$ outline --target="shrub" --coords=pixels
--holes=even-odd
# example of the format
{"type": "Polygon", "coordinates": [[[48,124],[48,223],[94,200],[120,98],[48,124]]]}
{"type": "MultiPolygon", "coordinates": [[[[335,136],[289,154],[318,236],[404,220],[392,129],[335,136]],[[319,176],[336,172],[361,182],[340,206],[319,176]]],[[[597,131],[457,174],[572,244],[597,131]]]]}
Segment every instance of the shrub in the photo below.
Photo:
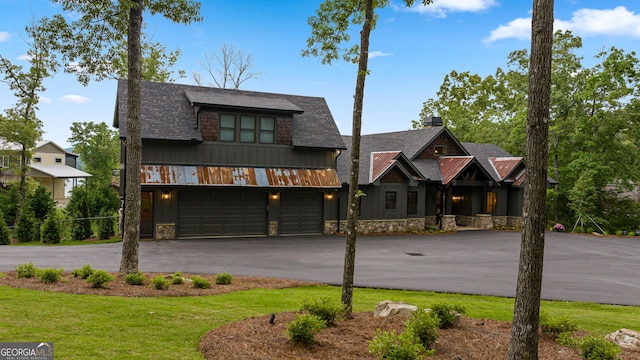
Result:
{"type": "Polygon", "coordinates": [[[38,269],[36,268],[32,262],[25,264],[18,264],[15,268],[16,273],[18,278],[31,278],[36,276],[37,274],[38,269]]]}
{"type": "Polygon", "coordinates": [[[125,282],[130,285],[142,285],[146,278],[144,274],[143,274],[139,272],[138,273],[134,273],[128,274],[125,276],[125,282]]]}
{"type": "Polygon", "coordinates": [[[372,340],[368,342],[368,347],[369,353],[375,356],[379,359],[391,359],[406,360],[423,359],[425,355],[434,352],[428,352],[413,333],[408,330],[396,335],[395,331],[385,332],[377,328],[376,335],[372,340]]]}
{"type": "Polygon", "coordinates": [[[4,219],[4,216],[0,210],[0,245],[9,245],[10,243],[11,238],[11,234],[9,229],[4,219]]]}
{"type": "Polygon", "coordinates": [[[82,268],[73,270],[72,273],[75,277],[79,277],[83,279],[86,279],[93,274],[95,270],[88,264],[87,264],[82,267],[82,268]]]}
{"type": "Polygon", "coordinates": [[[152,287],[157,290],[166,290],[169,288],[170,284],[169,280],[162,276],[158,275],[158,276],[153,277],[150,282],[151,283],[150,287],[152,287]]]}
{"type": "Polygon", "coordinates": [[[57,269],[53,268],[47,268],[43,269],[38,270],[38,276],[40,279],[42,283],[53,283],[58,281],[62,278],[62,274],[64,270],[61,268],[57,269]]]}
{"type": "Polygon", "coordinates": [[[580,355],[583,359],[590,360],[615,360],[620,351],[619,346],[603,338],[595,336],[587,336],[579,343],[580,351],[580,355]]]}
{"type": "Polygon", "coordinates": [[[39,184],[33,193],[26,202],[29,207],[33,212],[34,216],[37,221],[43,221],[46,217],[50,215],[51,211],[55,211],[55,201],[53,200],[51,192],[47,190],[44,186],[39,184]]]}
{"type": "Polygon", "coordinates": [[[303,301],[302,310],[306,311],[310,314],[318,317],[323,320],[329,325],[335,324],[336,320],[338,320],[345,312],[345,306],[340,302],[334,301],[329,298],[324,297],[311,301],[307,300],[303,301]]]}
{"type": "Polygon", "coordinates": [[[46,218],[42,227],[41,238],[41,242],[49,244],[56,244],[61,242],[61,231],[62,231],[60,223],[58,222],[58,218],[56,209],[53,209],[46,218]]]}
{"type": "Polygon", "coordinates": [[[105,211],[106,210],[101,210],[99,216],[101,217],[98,221],[98,234],[100,239],[108,239],[115,235],[114,224],[114,219],[109,212],[105,211]]]}
{"type": "Polygon", "coordinates": [[[233,275],[225,272],[221,273],[216,275],[216,284],[221,285],[228,285],[232,283],[233,279],[233,275]]]}
{"type": "Polygon", "coordinates": [[[315,334],[326,327],[326,322],[315,315],[308,315],[306,314],[297,316],[294,320],[287,325],[286,333],[292,343],[306,345],[313,344],[315,341],[315,334]]]}
{"type": "Polygon", "coordinates": [[[183,277],[181,272],[175,272],[172,276],[172,284],[176,284],[177,285],[182,284],[185,282],[185,278],[183,277]]]}
{"type": "Polygon", "coordinates": [[[192,282],[194,288],[205,289],[210,288],[211,286],[211,281],[205,278],[199,276],[195,276],[191,278],[192,282]]]}
{"type": "Polygon", "coordinates": [[[92,288],[100,288],[104,287],[110,283],[114,278],[111,274],[104,270],[94,270],[92,274],[86,278],[86,281],[91,284],[92,288]]]}
{"type": "Polygon", "coordinates": [[[405,323],[405,330],[414,334],[426,350],[427,349],[432,349],[439,335],[436,330],[439,326],[439,319],[433,315],[433,314],[422,309],[418,309],[417,311],[413,312],[411,317],[405,323]]]}
{"type": "Polygon", "coordinates": [[[552,317],[547,314],[543,312],[540,317],[540,326],[541,330],[544,334],[548,334],[556,337],[562,333],[572,333],[578,329],[576,322],[570,317],[565,315],[561,316],[552,317]]]}
{"type": "Polygon", "coordinates": [[[435,317],[437,317],[439,321],[438,327],[441,329],[445,329],[453,327],[456,323],[458,314],[466,314],[466,309],[463,305],[459,304],[436,303],[431,307],[431,311],[435,317]]]}
{"type": "Polygon", "coordinates": [[[37,238],[37,233],[36,220],[34,215],[30,208],[24,206],[20,217],[17,222],[15,230],[15,236],[19,242],[23,243],[28,242],[34,242],[37,238]]]}

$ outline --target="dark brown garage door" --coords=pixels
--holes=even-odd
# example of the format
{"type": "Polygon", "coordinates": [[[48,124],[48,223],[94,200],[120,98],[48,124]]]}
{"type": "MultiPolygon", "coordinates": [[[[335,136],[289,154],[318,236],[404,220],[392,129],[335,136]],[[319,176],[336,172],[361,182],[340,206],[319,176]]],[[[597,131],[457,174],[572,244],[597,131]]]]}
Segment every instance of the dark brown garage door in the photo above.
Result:
{"type": "Polygon", "coordinates": [[[323,231],[323,192],[281,192],[280,209],[279,230],[280,234],[321,234],[323,231]]]}
{"type": "Polygon", "coordinates": [[[267,235],[267,193],[255,191],[183,191],[178,194],[178,237],[205,237],[228,236],[267,235]]]}

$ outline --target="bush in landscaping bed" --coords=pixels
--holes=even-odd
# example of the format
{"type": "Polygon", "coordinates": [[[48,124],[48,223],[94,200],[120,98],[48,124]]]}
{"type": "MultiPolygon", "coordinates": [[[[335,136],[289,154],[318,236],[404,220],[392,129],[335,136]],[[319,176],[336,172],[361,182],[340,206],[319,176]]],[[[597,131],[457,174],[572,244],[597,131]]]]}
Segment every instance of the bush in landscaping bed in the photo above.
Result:
{"type": "Polygon", "coordinates": [[[445,329],[453,327],[455,325],[458,315],[466,314],[466,309],[463,305],[459,304],[437,303],[431,306],[431,311],[433,315],[439,319],[439,329],[445,329]]]}
{"type": "Polygon", "coordinates": [[[405,331],[413,334],[418,339],[425,349],[433,349],[436,341],[439,335],[437,331],[439,326],[440,320],[430,312],[420,308],[417,311],[413,312],[410,318],[405,321],[405,331]]]}
{"type": "Polygon", "coordinates": [[[228,285],[232,283],[233,279],[233,275],[225,272],[221,273],[216,275],[216,284],[221,285],[228,285]]]}
{"type": "Polygon", "coordinates": [[[128,274],[125,276],[125,282],[130,285],[142,285],[145,280],[145,275],[139,272],[138,273],[134,273],[128,274]]]}
{"type": "Polygon", "coordinates": [[[578,329],[576,322],[570,317],[565,315],[552,317],[546,313],[542,311],[540,318],[540,325],[541,331],[545,334],[551,335],[556,338],[559,334],[566,333],[572,333],[578,329]]]}
{"type": "Polygon", "coordinates": [[[325,321],[329,325],[335,324],[336,320],[339,320],[345,312],[345,306],[341,302],[335,301],[325,297],[314,300],[304,300],[302,306],[302,310],[307,311],[309,314],[314,315],[325,321]]]}
{"type": "Polygon", "coordinates": [[[115,278],[105,270],[94,270],[92,274],[86,278],[86,281],[91,284],[93,288],[101,288],[106,286],[115,278]]]}
{"type": "Polygon", "coordinates": [[[82,267],[82,268],[73,270],[72,273],[75,277],[79,277],[82,279],[86,279],[91,275],[93,274],[95,270],[88,264],[87,264],[82,267]]]}
{"type": "Polygon", "coordinates": [[[62,278],[62,274],[64,270],[61,268],[57,269],[53,268],[45,268],[43,269],[39,269],[37,272],[40,279],[42,283],[53,283],[58,281],[62,278]]]}
{"type": "Polygon", "coordinates": [[[162,276],[158,275],[158,276],[153,277],[150,282],[151,283],[150,287],[152,287],[157,290],[166,290],[169,288],[170,284],[169,280],[165,278],[162,276]]]}
{"type": "Polygon", "coordinates": [[[315,334],[326,327],[326,322],[315,315],[308,315],[307,314],[298,316],[286,326],[286,334],[293,343],[305,345],[313,344],[315,341],[315,334]]]}
{"type": "Polygon", "coordinates": [[[38,267],[37,269],[31,261],[30,263],[24,264],[20,264],[16,265],[15,269],[17,277],[20,278],[31,278],[37,276],[38,267]]]}
{"type": "Polygon", "coordinates": [[[183,277],[181,272],[175,272],[172,276],[172,284],[173,284],[177,285],[182,284],[185,282],[185,278],[183,277]]]}
{"type": "Polygon", "coordinates": [[[400,359],[405,360],[424,359],[425,355],[429,354],[434,352],[428,352],[420,342],[416,335],[409,331],[405,331],[397,335],[395,331],[387,332],[377,329],[376,335],[368,344],[369,353],[375,356],[379,359],[400,359]]]}
{"type": "Polygon", "coordinates": [[[199,276],[195,276],[191,278],[192,283],[194,288],[205,289],[207,289],[211,287],[211,281],[205,278],[199,276]]]}
{"type": "Polygon", "coordinates": [[[580,341],[579,345],[580,351],[580,355],[583,359],[590,360],[616,360],[620,351],[619,346],[601,337],[590,335],[580,341]]]}

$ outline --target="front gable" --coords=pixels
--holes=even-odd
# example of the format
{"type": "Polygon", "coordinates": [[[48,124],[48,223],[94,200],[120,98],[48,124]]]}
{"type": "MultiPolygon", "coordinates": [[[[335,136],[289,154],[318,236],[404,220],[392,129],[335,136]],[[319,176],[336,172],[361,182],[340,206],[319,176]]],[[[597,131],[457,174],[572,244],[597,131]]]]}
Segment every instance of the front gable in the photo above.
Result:
{"type": "Polygon", "coordinates": [[[476,159],[472,156],[458,156],[456,157],[443,157],[439,159],[439,163],[442,176],[442,184],[445,185],[453,184],[458,186],[463,185],[470,185],[477,184],[481,182],[491,182],[492,178],[476,159]]]}
{"type": "Polygon", "coordinates": [[[411,186],[417,186],[417,180],[424,180],[419,172],[402,152],[398,151],[391,151],[387,152],[372,152],[371,155],[369,179],[375,185],[382,183],[407,183],[411,186]]]}
{"type": "Polygon", "coordinates": [[[469,154],[453,135],[444,127],[443,131],[426,144],[412,159],[437,159],[443,156],[465,156],[469,154]]]}

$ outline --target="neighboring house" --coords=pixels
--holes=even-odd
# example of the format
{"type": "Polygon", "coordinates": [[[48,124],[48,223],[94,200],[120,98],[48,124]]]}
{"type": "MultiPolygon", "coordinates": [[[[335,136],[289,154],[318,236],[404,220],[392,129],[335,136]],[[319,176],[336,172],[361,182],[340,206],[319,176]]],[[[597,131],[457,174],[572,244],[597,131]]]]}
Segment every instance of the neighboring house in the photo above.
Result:
{"type": "MultiPolygon", "coordinates": [[[[521,157],[514,157],[497,146],[489,144],[461,143],[443,126],[441,118],[430,118],[424,129],[367,135],[361,137],[359,176],[359,188],[366,195],[360,197],[359,220],[359,231],[366,232],[402,231],[422,230],[427,226],[441,225],[445,230],[452,230],[459,226],[486,228],[506,226],[521,227],[525,171],[525,163],[521,157]]],[[[346,225],[346,217],[351,155],[349,148],[338,157],[338,176],[344,183],[340,196],[340,217],[332,223],[333,229],[342,231],[346,225]]],[[[344,143],[351,149],[351,136],[344,136],[344,143]]]]}
{"type": "MultiPolygon", "coordinates": [[[[66,195],[65,187],[67,180],[71,181],[71,187],[77,186],[79,179],[88,179],[91,175],[76,168],[77,159],[78,155],[68,152],[63,148],[51,141],[38,141],[33,155],[29,163],[29,170],[27,175],[40,183],[51,193],[54,200],[63,204],[66,200],[66,195]]],[[[3,182],[19,180],[18,176],[10,173],[8,164],[12,161],[20,161],[19,154],[19,145],[4,146],[5,153],[2,157],[3,182]]]]}
{"type": "MultiPolygon", "coordinates": [[[[341,186],[336,170],[336,158],[345,146],[324,98],[223,89],[166,83],[142,82],[141,105],[142,164],[141,169],[141,236],[159,239],[215,237],[222,236],[274,236],[290,234],[322,234],[331,220],[337,218],[337,191],[341,186]]],[[[127,99],[127,82],[121,79],[118,84],[114,126],[119,129],[121,138],[126,139],[127,99]]],[[[121,163],[121,194],[126,197],[126,148],[123,140],[121,163]]]]}

